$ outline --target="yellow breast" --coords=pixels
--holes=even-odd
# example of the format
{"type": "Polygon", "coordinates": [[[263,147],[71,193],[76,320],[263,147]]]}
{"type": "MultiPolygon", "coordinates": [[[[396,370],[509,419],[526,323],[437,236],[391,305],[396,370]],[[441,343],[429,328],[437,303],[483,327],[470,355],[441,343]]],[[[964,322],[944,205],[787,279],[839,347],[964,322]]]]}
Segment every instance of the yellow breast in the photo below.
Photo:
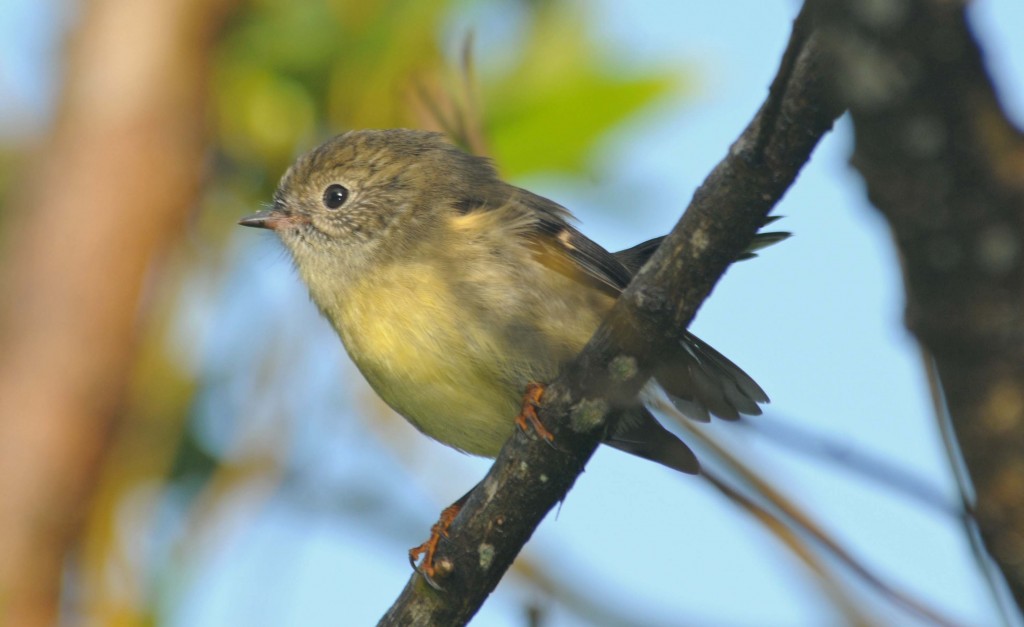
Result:
{"type": "Polygon", "coordinates": [[[511,433],[518,397],[522,392],[501,379],[501,365],[506,356],[498,340],[456,300],[447,281],[440,278],[437,264],[397,263],[378,270],[371,279],[355,284],[341,303],[335,325],[352,359],[381,398],[427,435],[461,450],[478,455],[494,456],[511,433]]]}

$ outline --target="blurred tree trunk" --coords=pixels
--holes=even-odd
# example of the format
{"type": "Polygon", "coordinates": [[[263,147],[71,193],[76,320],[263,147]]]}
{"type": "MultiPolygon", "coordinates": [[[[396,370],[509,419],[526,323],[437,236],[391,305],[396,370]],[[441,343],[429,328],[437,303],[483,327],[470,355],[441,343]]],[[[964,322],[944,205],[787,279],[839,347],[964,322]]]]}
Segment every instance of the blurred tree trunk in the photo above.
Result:
{"type": "Polygon", "coordinates": [[[816,0],[823,28],[837,59],[836,88],[850,107],[856,142],[853,163],[864,177],[870,199],[888,221],[901,254],[907,298],[906,323],[934,360],[952,423],[974,490],[974,513],[985,545],[1004,575],[1019,607],[1024,609],[1024,135],[1007,118],[984,65],[983,54],[969,27],[964,1],[912,0],[870,10],[847,0],[816,0]]]}
{"type": "Polygon", "coordinates": [[[10,206],[0,312],[0,556],[0,624],[47,625],[56,621],[64,560],[76,540],[130,373],[147,277],[158,271],[163,254],[178,237],[196,200],[203,169],[206,134],[207,87],[210,46],[232,0],[145,0],[139,3],[96,0],[83,5],[81,19],[67,49],[66,77],[52,132],[10,206]]]}

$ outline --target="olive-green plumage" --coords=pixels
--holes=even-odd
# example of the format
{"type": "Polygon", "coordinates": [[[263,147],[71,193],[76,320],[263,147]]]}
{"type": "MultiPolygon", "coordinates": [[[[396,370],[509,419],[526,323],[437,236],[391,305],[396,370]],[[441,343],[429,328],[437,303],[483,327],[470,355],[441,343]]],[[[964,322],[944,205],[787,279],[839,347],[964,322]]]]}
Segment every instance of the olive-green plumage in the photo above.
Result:
{"type": "MultiPolygon", "coordinates": [[[[549,381],[583,347],[634,272],[656,247],[656,240],[613,256],[569,225],[570,213],[558,204],[501,181],[488,160],[459,151],[433,132],[398,130],[356,131],[335,137],[297,160],[281,180],[272,209],[242,220],[241,224],[274,229],[287,247],[315,303],[336,329],[354,363],[384,400],[425,434],[456,448],[477,455],[494,456],[511,433],[526,384],[549,381]]],[[[658,370],[657,379],[691,417],[707,420],[708,411],[726,418],[758,413],[767,396],[747,374],[689,333],[680,342],[678,354],[658,370]]],[[[686,472],[697,472],[697,461],[687,447],[659,425],[639,404],[606,443],[686,472]]]]}

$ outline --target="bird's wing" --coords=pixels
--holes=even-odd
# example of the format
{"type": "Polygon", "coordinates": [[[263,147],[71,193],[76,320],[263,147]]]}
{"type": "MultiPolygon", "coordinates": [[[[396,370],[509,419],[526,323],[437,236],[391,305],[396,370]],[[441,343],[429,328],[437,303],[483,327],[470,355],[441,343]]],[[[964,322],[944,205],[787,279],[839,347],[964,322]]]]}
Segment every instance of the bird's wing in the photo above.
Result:
{"type": "MultiPolygon", "coordinates": [[[[561,205],[525,190],[515,189],[511,199],[505,200],[502,206],[519,205],[530,218],[523,235],[535,246],[536,258],[550,268],[616,298],[626,287],[635,273],[657,248],[663,238],[653,239],[619,253],[612,254],[570,225],[571,214],[561,205]]],[[[655,367],[655,377],[683,413],[696,420],[709,421],[709,413],[731,421],[741,414],[755,415],[762,413],[757,404],[769,401],[767,395],[749,375],[713,348],[689,332],[684,332],[679,341],[679,349],[668,353],[669,357],[655,367]]],[[[633,439],[640,441],[653,434],[652,427],[647,426],[633,434],[633,439]]],[[[629,450],[628,444],[624,442],[617,447],[629,450]]],[[[486,203],[478,202],[477,208],[487,208],[486,203]]],[[[769,234],[773,241],[779,241],[777,234],[769,234]]]]}
{"type": "Polygon", "coordinates": [[[633,273],[611,253],[587,237],[570,224],[572,217],[568,210],[554,202],[525,190],[517,189],[513,201],[524,205],[535,218],[532,229],[526,235],[535,245],[540,261],[553,269],[578,281],[586,283],[614,297],[618,296],[631,280],[633,273]]]}

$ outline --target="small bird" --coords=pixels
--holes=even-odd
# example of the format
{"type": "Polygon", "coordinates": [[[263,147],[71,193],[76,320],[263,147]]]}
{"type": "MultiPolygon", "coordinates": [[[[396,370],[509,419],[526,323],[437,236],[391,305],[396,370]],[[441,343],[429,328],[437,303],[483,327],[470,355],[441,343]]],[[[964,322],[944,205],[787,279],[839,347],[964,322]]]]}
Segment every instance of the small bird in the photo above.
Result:
{"type": "MultiPolygon", "coordinates": [[[[575,229],[570,211],[552,201],[502,181],[489,160],[462,152],[437,133],[404,129],[354,131],[339,135],[300,157],[282,177],[271,208],[240,220],[241,225],[274,230],[290,252],[315,304],[334,327],[353,362],[384,401],[427,436],[473,455],[495,457],[518,423],[549,437],[542,425],[519,411],[540,401],[543,388],[582,349],[618,296],[664,238],[657,238],[612,254],[575,229]]],[[[654,370],[654,378],[685,415],[700,421],[760,414],[769,397],[750,376],[699,338],[684,331],[676,349],[654,370]]],[[[699,473],[699,464],[693,452],[638,403],[623,411],[603,443],[685,473],[699,473]]],[[[429,576],[437,543],[469,493],[444,512],[429,541],[409,552],[413,564],[424,553],[422,571],[429,576]]],[[[750,250],[781,240],[786,233],[761,233],[750,250]]]]}

